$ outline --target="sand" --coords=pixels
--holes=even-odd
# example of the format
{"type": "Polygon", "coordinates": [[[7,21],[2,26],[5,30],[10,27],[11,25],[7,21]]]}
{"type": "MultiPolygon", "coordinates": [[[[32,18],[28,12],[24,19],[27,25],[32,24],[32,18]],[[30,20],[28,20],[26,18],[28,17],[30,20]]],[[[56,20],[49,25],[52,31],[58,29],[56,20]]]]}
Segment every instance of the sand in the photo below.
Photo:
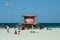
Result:
{"type": "Polygon", "coordinates": [[[21,30],[21,31],[20,35],[16,34],[14,34],[14,30],[16,29],[11,28],[10,31],[10,33],[7,33],[6,29],[2,29],[2,31],[0,28],[0,40],[60,40],[60,28],[52,28],[52,30],[46,30],[46,28],[43,30],[36,29],[30,30],[21,30]],[[31,33],[31,31],[35,31],[35,33],[31,33]]]}

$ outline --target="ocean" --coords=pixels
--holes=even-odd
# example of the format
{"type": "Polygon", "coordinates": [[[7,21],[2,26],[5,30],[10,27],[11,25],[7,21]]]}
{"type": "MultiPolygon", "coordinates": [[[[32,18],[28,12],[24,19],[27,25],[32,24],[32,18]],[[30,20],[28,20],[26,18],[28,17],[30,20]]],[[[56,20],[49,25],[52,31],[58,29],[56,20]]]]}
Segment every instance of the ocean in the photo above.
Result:
{"type": "Polygon", "coordinates": [[[48,27],[55,28],[60,28],[60,23],[39,23],[38,26],[44,25],[44,27],[48,27]]]}
{"type": "MultiPolygon", "coordinates": [[[[41,25],[44,25],[44,27],[48,27],[55,28],[60,28],[60,23],[39,23],[37,24],[39,28],[41,25]]],[[[18,23],[0,23],[0,26],[5,25],[3,27],[7,25],[11,27],[14,27],[16,24],[20,24],[18,23]]]]}

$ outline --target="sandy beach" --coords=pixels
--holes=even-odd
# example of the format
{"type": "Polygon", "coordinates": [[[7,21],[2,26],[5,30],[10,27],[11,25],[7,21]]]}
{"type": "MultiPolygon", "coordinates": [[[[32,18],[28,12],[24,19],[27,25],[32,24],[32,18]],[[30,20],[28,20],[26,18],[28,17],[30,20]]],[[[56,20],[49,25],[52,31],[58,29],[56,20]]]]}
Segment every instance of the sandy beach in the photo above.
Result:
{"type": "Polygon", "coordinates": [[[15,36],[14,31],[16,29],[11,28],[10,31],[10,33],[7,33],[6,29],[2,29],[2,31],[0,28],[0,40],[60,40],[60,28],[52,28],[52,30],[46,30],[46,28],[43,30],[36,29],[30,30],[21,30],[21,31],[20,35],[16,34],[15,36]],[[35,33],[31,33],[31,31],[35,31],[35,33]]]}

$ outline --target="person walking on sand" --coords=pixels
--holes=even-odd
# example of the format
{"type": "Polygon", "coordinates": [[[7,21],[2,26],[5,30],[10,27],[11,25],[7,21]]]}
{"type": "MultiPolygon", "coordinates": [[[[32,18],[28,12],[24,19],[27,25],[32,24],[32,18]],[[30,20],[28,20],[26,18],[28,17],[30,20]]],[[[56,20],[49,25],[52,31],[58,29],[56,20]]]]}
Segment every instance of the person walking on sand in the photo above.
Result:
{"type": "Polygon", "coordinates": [[[17,31],[15,29],[14,34],[17,34],[17,31]]]}
{"type": "Polygon", "coordinates": [[[9,34],[9,28],[10,30],[9,26],[6,26],[7,31],[9,34]]]}
{"type": "Polygon", "coordinates": [[[3,23],[1,26],[1,31],[4,26],[3,23]]]}
{"type": "Polygon", "coordinates": [[[18,35],[20,35],[20,30],[18,30],[18,35]]]}

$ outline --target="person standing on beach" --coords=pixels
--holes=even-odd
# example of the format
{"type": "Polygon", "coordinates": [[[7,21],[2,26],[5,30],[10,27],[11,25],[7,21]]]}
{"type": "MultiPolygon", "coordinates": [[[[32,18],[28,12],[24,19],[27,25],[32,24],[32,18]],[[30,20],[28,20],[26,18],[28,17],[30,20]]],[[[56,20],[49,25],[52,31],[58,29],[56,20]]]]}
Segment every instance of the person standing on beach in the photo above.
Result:
{"type": "Polygon", "coordinates": [[[47,29],[48,31],[48,26],[47,29]]]}
{"type": "Polygon", "coordinates": [[[15,30],[18,26],[17,23],[14,27],[15,30]]]}
{"type": "Polygon", "coordinates": [[[17,34],[17,31],[15,29],[14,34],[17,34]]]}
{"type": "Polygon", "coordinates": [[[40,31],[42,29],[44,29],[44,25],[41,25],[40,27],[40,31]]]}
{"type": "Polygon", "coordinates": [[[34,29],[34,26],[32,24],[32,29],[34,29]]]}
{"type": "Polygon", "coordinates": [[[1,31],[4,26],[3,23],[1,26],[1,31]]]}
{"type": "Polygon", "coordinates": [[[20,29],[18,29],[18,35],[20,35],[20,29]]]}
{"type": "Polygon", "coordinates": [[[9,26],[6,26],[7,31],[9,34],[9,28],[10,30],[9,26]]]}

